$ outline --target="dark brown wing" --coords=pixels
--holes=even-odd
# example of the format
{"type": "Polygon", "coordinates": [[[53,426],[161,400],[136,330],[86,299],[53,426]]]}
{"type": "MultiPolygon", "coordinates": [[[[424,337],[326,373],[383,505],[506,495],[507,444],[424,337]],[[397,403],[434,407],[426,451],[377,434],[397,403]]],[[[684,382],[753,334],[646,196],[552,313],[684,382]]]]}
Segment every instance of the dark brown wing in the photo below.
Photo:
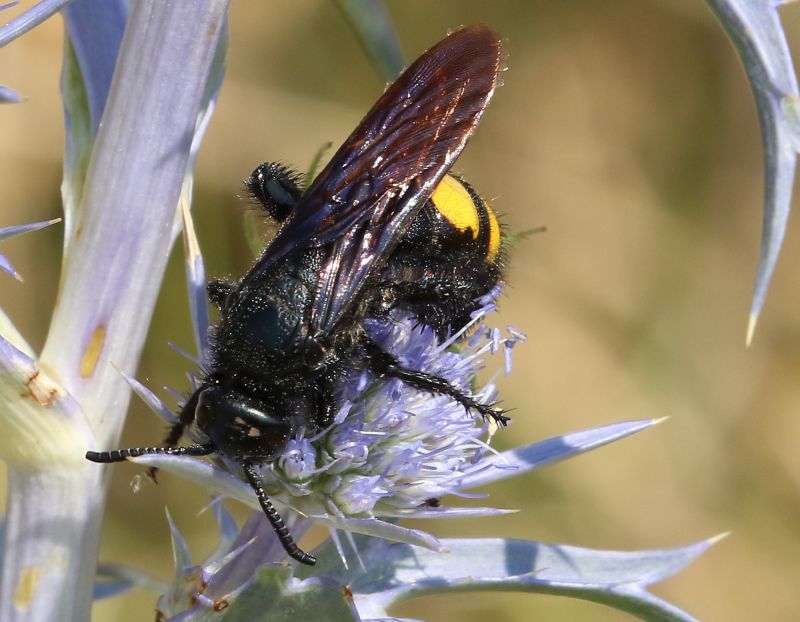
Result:
{"type": "Polygon", "coordinates": [[[458,156],[475,128],[494,90],[501,65],[501,44],[497,35],[484,26],[471,26],[455,32],[426,52],[390,86],[306,191],[290,217],[245,279],[257,279],[283,258],[313,247],[327,245],[325,266],[311,308],[310,326],[317,335],[330,332],[354,302],[369,276],[382,266],[414,217],[458,156]]]}

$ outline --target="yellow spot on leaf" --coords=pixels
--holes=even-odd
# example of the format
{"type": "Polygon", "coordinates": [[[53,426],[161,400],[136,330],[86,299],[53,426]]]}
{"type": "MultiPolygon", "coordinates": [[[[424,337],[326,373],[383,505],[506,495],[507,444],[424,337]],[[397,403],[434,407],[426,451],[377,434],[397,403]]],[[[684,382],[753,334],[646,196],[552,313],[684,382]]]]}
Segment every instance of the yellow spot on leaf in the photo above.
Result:
{"type": "Polygon", "coordinates": [[[95,329],[88,345],[81,359],[80,370],[81,377],[86,378],[92,375],[94,371],[105,341],[106,331],[104,325],[98,325],[95,329]]]}
{"type": "Polygon", "coordinates": [[[25,567],[22,572],[13,597],[14,605],[17,609],[27,610],[32,602],[43,574],[41,568],[37,567],[25,567]]]}
{"type": "Polygon", "coordinates": [[[498,255],[501,244],[501,235],[500,226],[497,217],[491,208],[487,203],[486,208],[489,220],[489,240],[487,256],[487,262],[491,264],[494,262],[498,255]]]}

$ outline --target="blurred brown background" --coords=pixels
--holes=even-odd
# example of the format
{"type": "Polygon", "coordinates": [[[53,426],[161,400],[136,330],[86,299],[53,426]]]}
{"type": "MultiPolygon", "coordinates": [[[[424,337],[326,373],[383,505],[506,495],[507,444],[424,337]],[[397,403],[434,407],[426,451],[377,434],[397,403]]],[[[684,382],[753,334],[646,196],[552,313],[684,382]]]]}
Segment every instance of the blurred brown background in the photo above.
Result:
{"type": "MultiPolygon", "coordinates": [[[[516,408],[513,427],[497,441],[502,447],[625,419],[671,416],[669,421],[636,437],[491,489],[492,504],[524,510],[512,517],[424,525],[438,535],[500,535],[600,548],[631,549],[677,546],[728,530],[734,532],[691,567],[654,590],[705,621],[793,620],[800,618],[796,585],[800,575],[800,457],[800,320],[800,241],[793,224],[753,346],[746,351],[744,339],[761,224],[762,166],[754,105],[739,62],[716,20],[701,0],[502,2],[405,0],[387,3],[410,60],[457,26],[483,21],[507,37],[508,72],[476,135],[456,166],[504,215],[510,231],[546,226],[548,231],[515,247],[498,325],[512,324],[530,336],[516,352],[514,374],[502,383],[504,402],[516,408]]],[[[304,169],[322,142],[343,140],[384,87],[332,2],[304,0],[288,3],[233,2],[227,77],[198,165],[195,215],[210,274],[239,275],[250,261],[242,230],[241,180],[262,160],[281,160],[304,169]]],[[[62,22],[55,18],[0,52],[0,81],[28,96],[25,104],[0,109],[0,185],[3,197],[2,226],[57,217],[63,129],[58,86],[62,37],[62,22]]],[[[212,517],[195,515],[208,500],[203,491],[167,475],[134,495],[129,484],[139,469],[116,466],[103,542],[103,560],[124,561],[167,579],[172,565],[163,507],[167,504],[200,560],[215,544],[212,517]]],[[[0,275],[0,302],[35,347],[42,345],[58,279],[61,230],[57,227],[3,244],[3,250],[26,279],[24,285],[0,275]]],[[[629,620],[628,616],[589,603],[530,595],[464,595],[420,599],[395,614],[438,621],[629,620]]],[[[192,348],[181,262],[176,254],[170,266],[138,377],[156,391],[165,385],[184,390],[186,365],[166,344],[192,348]]],[[[139,592],[95,606],[96,622],[152,619],[154,597],[139,592]]],[[[160,423],[134,400],[124,444],[152,444],[163,434],[160,423]]],[[[782,11],[793,48],[800,49],[800,6],[788,6],[782,11]]]]}

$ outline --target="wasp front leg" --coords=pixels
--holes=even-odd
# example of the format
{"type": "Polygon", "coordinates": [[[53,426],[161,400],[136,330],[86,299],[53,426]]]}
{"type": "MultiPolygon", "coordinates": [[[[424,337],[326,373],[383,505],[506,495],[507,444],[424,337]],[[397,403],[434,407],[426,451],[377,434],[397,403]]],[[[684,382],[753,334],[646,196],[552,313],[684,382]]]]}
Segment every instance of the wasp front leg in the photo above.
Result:
{"type": "MultiPolygon", "coordinates": [[[[200,390],[198,389],[189,397],[179,413],[178,421],[172,425],[163,443],[164,448],[172,448],[176,447],[183,436],[186,428],[193,423],[195,416],[195,411],[197,406],[200,390]]],[[[157,484],[157,477],[158,469],[155,467],[150,467],[147,472],[148,476],[157,484]]]]}

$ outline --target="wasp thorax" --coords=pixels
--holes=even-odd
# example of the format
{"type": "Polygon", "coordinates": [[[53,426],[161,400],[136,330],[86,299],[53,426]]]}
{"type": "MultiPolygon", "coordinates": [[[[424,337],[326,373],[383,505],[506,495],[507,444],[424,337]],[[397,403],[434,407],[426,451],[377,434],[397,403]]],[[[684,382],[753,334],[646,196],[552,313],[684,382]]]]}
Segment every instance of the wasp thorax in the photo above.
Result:
{"type": "Polygon", "coordinates": [[[232,391],[226,391],[217,385],[201,391],[195,413],[197,424],[219,450],[234,457],[244,456],[258,460],[271,460],[281,453],[294,431],[293,427],[288,419],[271,412],[267,404],[246,398],[232,391]]]}

